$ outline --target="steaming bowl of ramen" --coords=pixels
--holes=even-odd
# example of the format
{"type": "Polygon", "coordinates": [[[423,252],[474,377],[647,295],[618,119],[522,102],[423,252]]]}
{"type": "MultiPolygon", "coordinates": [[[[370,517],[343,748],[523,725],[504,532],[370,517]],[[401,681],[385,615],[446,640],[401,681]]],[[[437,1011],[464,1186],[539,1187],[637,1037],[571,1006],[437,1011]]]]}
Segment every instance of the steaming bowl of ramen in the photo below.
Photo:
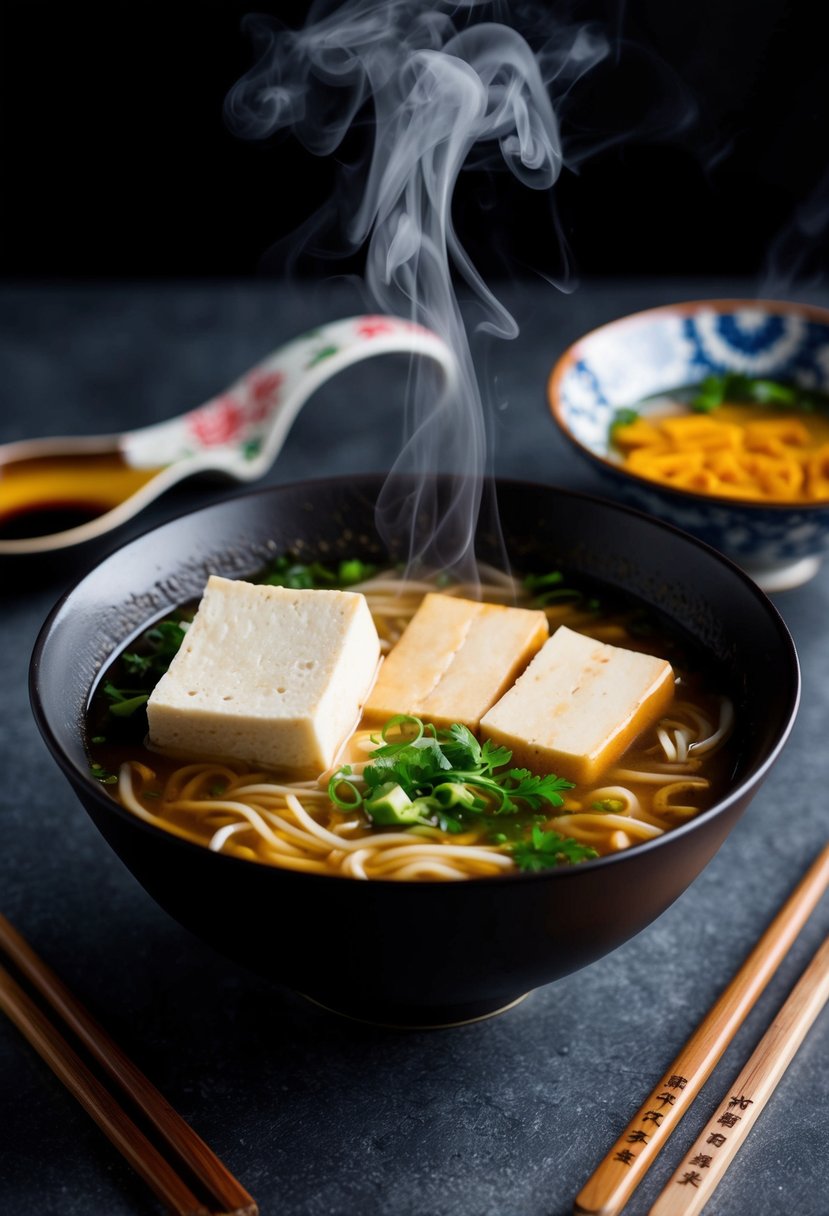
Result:
{"type": "Polygon", "coordinates": [[[815,574],[829,546],[829,310],[787,302],[748,300],[714,300],[668,305],[623,317],[585,335],[565,351],[552,370],[548,390],[553,417],[567,439],[601,476],[615,496],[702,539],[736,561],[769,592],[804,583],[815,574]]]}
{"type": "MultiPolygon", "coordinates": [[[[179,922],[228,957],[340,1014],[394,1026],[445,1026],[477,1019],[509,1007],[530,991],[601,957],[643,929],[678,897],[715,853],[757,790],[788,736],[798,706],[799,674],[793,643],[773,606],[741,571],[700,542],[625,508],[552,488],[515,482],[498,483],[498,502],[510,569],[506,573],[498,536],[478,532],[482,585],[401,577],[404,554],[382,544],[373,517],[383,478],[368,475],[265,489],[179,518],[123,546],[88,574],[56,606],[38,638],[30,669],[33,710],[47,746],[100,831],[148,892],[179,922]],[[325,610],[336,627],[304,624],[286,657],[305,673],[321,663],[341,709],[352,697],[376,718],[349,736],[359,752],[338,754],[326,773],[290,773],[234,750],[226,734],[209,754],[217,707],[198,707],[200,646],[236,646],[232,679],[249,664],[260,673],[273,658],[258,611],[266,615],[325,610]],[[576,732],[594,728],[597,713],[576,695],[596,674],[615,715],[597,749],[576,744],[550,758],[539,722],[585,708],[576,732]],[[207,729],[207,744],[190,735],[192,754],[157,750],[152,737],[179,694],[186,722],[207,729]],[[233,629],[214,627],[224,595],[240,602],[233,629]],[[413,691],[430,661],[446,672],[417,699],[413,691]],[[556,663],[564,662],[569,694],[553,707],[556,663]],[[480,657],[511,649],[522,654],[512,668],[480,657]],[[334,637],[353,667],[324,659],[334,637]],[[639,717],[623,739],[618,728],[631,703],[639,717]],[[385,657],[375,684],[371,667],[375,639],[385,657]]],[[[256,679],[225,686],[215,671],[208,683],[224,714],[256,679]]],[[[316,700],[312,743],[317,770],[328,759],[316,700]]],[[[436,478],[436,494],[449,493],[452,481],[436,478]]]]}

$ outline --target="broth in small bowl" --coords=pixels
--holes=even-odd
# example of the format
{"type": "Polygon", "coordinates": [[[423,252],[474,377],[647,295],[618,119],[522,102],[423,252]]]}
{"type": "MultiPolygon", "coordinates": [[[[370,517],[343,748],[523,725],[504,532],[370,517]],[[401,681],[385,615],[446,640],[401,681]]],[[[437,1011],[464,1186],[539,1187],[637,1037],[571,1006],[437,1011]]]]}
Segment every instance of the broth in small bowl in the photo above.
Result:
{"type": "Polygon", "coordinates": [[[716,300],[670,305],[620,318],[580,338],[559,358],[550,377],[549,396],[553,417],[571,443],[622,499],[703,539],[740,564],[769,592],[795,586],[815,575],[829,542],[829,310],[776,301],[716,300]]]}
{"type": "MultiPolygon", "coordinates": [[[[588,805],[543,808],[544,823],[513,821],[520,837],[511,842],[505,815],[503,831],[473,843],[484,851],[481,868],[456,882],[424,869],[394,874],[395,858],[362,863],[367,873],[331,872],[243,852],[251,843],[222,819],[207,825],[223,835],[218,849],[158,822],[158,798],[144,802],[145,817],[114,799],[103,757],[95,758],[101,735],[88,717],[119,653],[141,654],[135,643],[151,627],[200,597],[209,575],[249,579],[286,554],[327,569],[357,560],[381,567],[403,555],[385,552],[374,529],[374,504],[383,479],[367,477],[282,487],[238,498],[179,519],[126,545],[83,579],[57,606],[40,637],[32,663],[32,703],[45,740],[100,830],[149,892],[179,921],[231,957],[341,1013],[394,1025],[443,1025],[471,1020],[507,1007],[529,990],[595,960],[643,928],[674,900],[709,860],[757,788],[787,737],[798,702],[798,671],[792,642],[774,609],[746,576],[705,547],[665,526],[621,508],[550,488],[505,482],[498,487],[502,521],[512,564],[517,572],[568,572],[567,591],[579,586],[580,631],[614,628],[614,644],[625,641],[645,653],[666,650],[674,669],[698,680],[701,699],[690,712],[711,719],[697,737],[701,743],[718,729],[717,706],[727,701],[734,709],[734,727],[710,774],[710,796],[692,817],[675,816],[669,829],[607,847],[616,823],[599,840],[596,819],[630,813],[607,783],[574,789],[588,805]],[[586,854],[557,865],[521,865],[562,810],[557,835],[579,842],[577,816],[587,814],[586,854]],[[591,606],[593,599],[614,607],[604,624],[591,606]]],[[[688,759],[690,722],[678,706],[674,726],[667,727],[673,761],[633,749],[620,763],[655,766],[661,784],[672,764],[688,759]]],[[[497,538],[481,534],[477,550],[485,562],[497,553],[497,538]]]]}

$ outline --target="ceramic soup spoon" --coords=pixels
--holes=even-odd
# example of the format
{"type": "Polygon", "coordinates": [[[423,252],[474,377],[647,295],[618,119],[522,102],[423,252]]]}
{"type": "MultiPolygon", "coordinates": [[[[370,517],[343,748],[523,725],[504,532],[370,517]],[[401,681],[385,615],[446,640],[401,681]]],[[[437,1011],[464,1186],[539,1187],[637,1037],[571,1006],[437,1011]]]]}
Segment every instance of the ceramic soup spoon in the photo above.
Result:
{"type": "Polygon", "coordinates": [[[205,404],[169,421],[114,435],[34,439],[0,446],[0,555],[44,553],[77,545],[99,537],[124,523],[174,484],[197,473],[216,471],[243,482],[262,477],[276,458],[302,405],[325,381],[344,368],[370,356],[402,351],[434,360],[441,368],[448,386],[456,377],[456,362],[450,349],[438,335],[413,323],[391,316],[359,316],[329,323],[286,344],[205,404]]]}

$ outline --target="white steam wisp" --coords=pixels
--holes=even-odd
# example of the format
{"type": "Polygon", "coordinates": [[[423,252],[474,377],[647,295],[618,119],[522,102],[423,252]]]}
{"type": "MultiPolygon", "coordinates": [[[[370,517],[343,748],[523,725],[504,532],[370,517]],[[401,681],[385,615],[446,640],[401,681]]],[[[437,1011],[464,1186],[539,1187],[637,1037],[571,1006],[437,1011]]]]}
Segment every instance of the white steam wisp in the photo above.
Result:
{"type": "Polygon", "coordinates": [[[466,578],[475,577],[473,545],[487,468],[485,414],[453,280],[460,278],[485,315],[478,328],[507,339],[517,335],[517,324],[484,283],[465,252],[452,224],[452,196],[459,173],[474,153],[477,163],[497,149],[504,164],[526,185],[540,190],[552,187],[563,165],[558,127],[548,87],[552,78],[561,92],[606,54],[607,43],[583,29],[561,32],[554,51],[538,57],[519,33],[503,24],[477,21],[480,5],[451,5],[429,0],[348,0],[330,12],[316,4],[303,30],[285,30],[257,16],[246,21],[257,51],[257,62],[229,93],[225,109],[231,129],[243,137],[259,139],[288,128],[316,155],[331,155],[355,125],[372,124],[373,142],[368,165],[344,173],[342,198],[352,200],[343,233],[351,248],[366,247],[366,282],[379,310],[404,316],[437,332],[453,347],[461,373],[457,391],[441,393],[424,369],[416,372],[407,409],[406,439],[378,502],[378,528],[385,539],[409,537],[409,568],[451,570],[466,578]],[[437,501],[435,483],[426,474],[440,470],[452,475],[451,500],[437,501]],[[359,172],[362,195],[354,201],[353,189],[359,172]],[[459,30],[449,12],[468,22],[459,30]]]}

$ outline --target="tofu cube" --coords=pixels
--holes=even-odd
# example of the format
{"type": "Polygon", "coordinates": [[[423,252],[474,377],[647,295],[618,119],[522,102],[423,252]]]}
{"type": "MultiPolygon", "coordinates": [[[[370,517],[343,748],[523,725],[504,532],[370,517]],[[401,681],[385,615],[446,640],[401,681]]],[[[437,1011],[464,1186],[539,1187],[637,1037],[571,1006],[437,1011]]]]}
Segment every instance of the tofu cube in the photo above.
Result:
{"type": "Polygon", "coordinates": [[[577,783],[592,783],[623,754],[636,736],[659,719],[673,697],[674,677],[670,664],[665,660],[596,641],[561,625],[519,679],[481,720],[481,734],[513,750],[513,763],[539,773],[553,772],[577,783]]]}
{"type": "Polygon", "coordinates": [[[297,775],[315,776],[332,764],[341,746],[360,719],[361,707],[374,680],[379,660],[379,639],[365,599],[361,594],[331,590],[298,590],[254,584],[212,576],[181,648],[147,702],[150,747],[174,756],[235,759],[297,775]]]}
{"type": "Polygon", "coordinates": [[[459,722],[476,731],[482,716],[508,688],[549,636],[544,612],[481,603],[439,594],[427,594],[397,644],[386,658],[365,707],[366,715],[379,722],[399,713],[410,713],[443,727],[459,722]]]}

